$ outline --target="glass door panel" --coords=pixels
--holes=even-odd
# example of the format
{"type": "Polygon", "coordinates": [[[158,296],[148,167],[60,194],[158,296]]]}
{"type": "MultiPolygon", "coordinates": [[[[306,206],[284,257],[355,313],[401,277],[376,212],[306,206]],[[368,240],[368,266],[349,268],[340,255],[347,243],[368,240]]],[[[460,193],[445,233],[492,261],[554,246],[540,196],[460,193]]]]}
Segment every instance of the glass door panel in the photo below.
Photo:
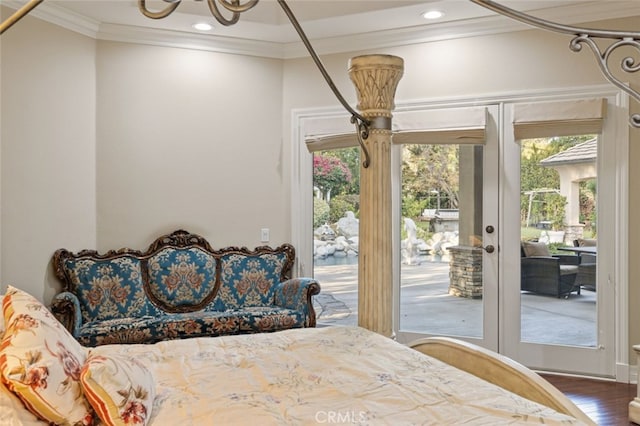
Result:
{"type": "Polygon", "coordinates": [[[596,295],[597,241],[596,215],[597,199],[597,168],[598,138],[594,135],[520,140],[521,232],[521,341],[532,343],[592,347],[597,346],[597,299],[596,295]]]}
{"type": "Polygon", "coordinates": [[[413,140],[419,143],[401,145],[397,163],[398,225],[398,257],[396,326],[398,342],[406,342],[433,335],[450,336],[466,340],[493,350],[498,351],[498,284],[499,236],[498,223],[499,201],[498,179],[500,167],[498,129],[499,109],[493,104],[484,110],[486,120],[484,132],[469,138],[461,138],[459,134],[442,141],[432,137],[428,143],[420,143],[418,134],[413,140]]]}
{"type": "MultiPolygon", "coordinates": [[[[504,196],[501,246],[502,250],[503,313],[500,352],[533,369],[612,377],[616,374],[614,317],[615,311],[614,233],[607,231],[614,229],[615,177],[615,150],[602,148],[611,140],[605,123],[603,135],[583,135],[517,140],[512,132],[505,131],[504,162],[516,166],[503,169],[504,196]]],[[[514,112],[507,108],[507,117],[514,112]]]]}
{"type": "Polygon", "coordinates": [[[482,247],[483,199],[483,165],[484,145],[447,145],[404,145],[402,159],[402,205],[403,227],[401,245],[400,329],[409,332],[482,338],[483,334],[483,251],[482,247]]]}
{"type": "Polygon", "coordinates": [[[356,326],[358,321],[358,283],[359,183],[360,163],[359,148],[348,148],[314,152],[313,157],[313,232],[314,236],[313,275],[322,285],[322,292],[313,299],[317,317],[318,326],[337,325],[356,326]]]}

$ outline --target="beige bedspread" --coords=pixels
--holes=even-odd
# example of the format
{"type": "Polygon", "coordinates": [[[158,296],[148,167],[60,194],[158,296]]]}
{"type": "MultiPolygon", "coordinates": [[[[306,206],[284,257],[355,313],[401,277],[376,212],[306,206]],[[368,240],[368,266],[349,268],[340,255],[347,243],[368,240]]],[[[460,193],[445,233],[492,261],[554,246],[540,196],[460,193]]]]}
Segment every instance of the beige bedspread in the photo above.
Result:
{"type": "Polygon", "coordinates": [[[509,424],[578,424],[573,419],[496,387],[484,381],[388,339],[360,328],[330,327],[326,328],[291,330],[276,333],[169,341],[153,345],[103,346],[94,350],[102,353],[125,352],[141,360],[154,371],[158,386],[150,425],[245,425],[367,424],[412,425],[475,424],[486,425],[509,424]]]}

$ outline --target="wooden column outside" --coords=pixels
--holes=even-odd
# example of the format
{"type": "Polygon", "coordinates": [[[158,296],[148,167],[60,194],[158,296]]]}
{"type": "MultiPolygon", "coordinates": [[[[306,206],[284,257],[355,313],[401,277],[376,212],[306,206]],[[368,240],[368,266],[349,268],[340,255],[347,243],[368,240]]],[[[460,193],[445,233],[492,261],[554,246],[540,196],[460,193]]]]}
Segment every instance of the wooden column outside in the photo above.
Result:
{"type": "Polygon", "coordinates": [[[358,108],[366,119],[371,122],[369,136],[363,142],[370,155],[370,163],[368,167],[361,166],[360,189],[358,303],[358,325],[388,337],[393,336],[393,289],[391,183],[391,120],[396,88],[403,73],[403,58],[387,55],[366,55],[352,58],[349,64],[349,73],[358,93],[358,108]]]}

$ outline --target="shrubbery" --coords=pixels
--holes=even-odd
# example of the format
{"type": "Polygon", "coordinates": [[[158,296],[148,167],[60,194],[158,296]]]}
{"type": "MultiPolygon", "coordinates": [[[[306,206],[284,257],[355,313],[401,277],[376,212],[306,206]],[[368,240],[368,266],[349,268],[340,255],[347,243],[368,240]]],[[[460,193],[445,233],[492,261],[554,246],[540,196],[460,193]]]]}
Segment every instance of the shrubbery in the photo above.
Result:
{"type": "Polygon", "coordinates": [[[325,201],[316,197],[313,198],[314,206],[313,225],[314,229],[315,229],[328,222],[329,222],[330,212],[329,204],[325,201]]]}
{"type": "Polygon", "coordinates": [[[330,223],[334,223],[344,216],[347,211],[353,211],[357,218],[359,210],[359,195],[355,194],[356,195],[339,195],[331,198],[330,206],[329,219],[330,223]]]}
{"type": "Polygon", "coordinates": [[[427,205],[427,200],[418,200],[411,196],[405,196],[402,200],[402,215],[406,217],[414,218],[418,218],[426,207],[427,205]]]}

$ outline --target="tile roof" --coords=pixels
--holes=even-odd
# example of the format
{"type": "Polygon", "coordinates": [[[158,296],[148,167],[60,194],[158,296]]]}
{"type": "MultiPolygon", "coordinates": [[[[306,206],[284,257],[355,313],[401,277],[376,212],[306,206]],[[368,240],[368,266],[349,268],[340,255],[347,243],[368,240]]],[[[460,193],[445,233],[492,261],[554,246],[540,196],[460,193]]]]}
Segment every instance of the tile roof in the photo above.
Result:
{"type": "Polygon", "coordinates": [[[585,163],[594,162],[597,157],[597,138],[594,138],[576,145],[566,150],[548,157],[540,161],[541,166],[551,166],[572,163],[585,163]]]}

